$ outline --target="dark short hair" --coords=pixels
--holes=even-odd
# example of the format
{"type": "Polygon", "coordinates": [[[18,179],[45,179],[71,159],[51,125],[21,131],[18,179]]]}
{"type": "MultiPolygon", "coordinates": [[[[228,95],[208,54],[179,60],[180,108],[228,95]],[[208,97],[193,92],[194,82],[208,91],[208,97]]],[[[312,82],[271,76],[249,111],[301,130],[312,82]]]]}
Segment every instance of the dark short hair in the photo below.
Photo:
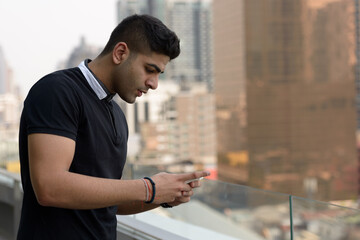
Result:
{"type": "Polygon", "coordinates": [[[105,55],[112,52],[117,43],[122,42],[126,42],[131,52],[145,54],[153,52],[166,55],[170,57],[170,60],[176,58],[180,53],[180,41],[175,33],[169,29],[157,18],[147,15],[139,15],[135,14],[123,19],[113,31],[108,42],[100,55],[105,55]]]}

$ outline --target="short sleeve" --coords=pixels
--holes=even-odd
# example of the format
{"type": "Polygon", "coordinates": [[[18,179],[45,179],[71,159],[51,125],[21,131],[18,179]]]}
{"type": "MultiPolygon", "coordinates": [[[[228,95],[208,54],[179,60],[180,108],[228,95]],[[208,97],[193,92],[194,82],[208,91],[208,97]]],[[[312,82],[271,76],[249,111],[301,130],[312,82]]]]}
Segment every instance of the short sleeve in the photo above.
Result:
{"type": "Polygon", "coordinates": [[[53,74],[45,77],[35,84],[28,94],[24,104],[24,110],[27,128],[26,129],[28,135],[34,133],[45,133],[63,136],[76,140],[80,112],[79,109],[79,101],[73,86],[72,80],[67,79],[64,77],[53,74]]]}

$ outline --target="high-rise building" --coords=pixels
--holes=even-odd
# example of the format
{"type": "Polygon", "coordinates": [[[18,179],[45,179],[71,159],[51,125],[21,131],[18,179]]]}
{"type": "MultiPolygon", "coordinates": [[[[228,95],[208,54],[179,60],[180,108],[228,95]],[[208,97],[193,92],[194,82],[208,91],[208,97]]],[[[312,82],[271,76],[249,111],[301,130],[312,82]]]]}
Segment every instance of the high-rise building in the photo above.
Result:
{"type": "MultiPolygon", "coordinates": [[[[360,0],[354,0],[355,6],[355,14],[356,32],[356,59],[357,61],[355,69],[355,74],[356,94],[357,117],[357,139],[358,159],[359,163],[358,170],[359,176],[360,174],[360,0]]],[[[360,176],[358,179],[358,193],[360,197],[360,176]]]]}
{"type": "Polygon", "coordinates": [[[22,101],[19,96],[12,93],[7,93],[5,94],[0,94],[0,167],[5,167],[9,162],[18,161],[18,142],[19,124],[20,116],[22,108],[22,101]]]}
{"type": "Polygon", "coordinates": [[[212,20],[211,1],[207,0],[120,0],[117,2],[118,16],[118,22],[130,15],[135,14],[148,14],[156,17],[163,21],[166,25],[176,33],[180,39],[181,53],[179,57],[173,61],[169,63],[165,74],[163,78],[170,79],[175,79],[179,82],[206,82],[208,90],[212,91],[213,85],[212,54],[212,27],[211,29],[212,20]]]}
{"type": "Polygon", "coordinates": [[[6,93],[7,77],[7,67],[4,54],[1,47],[0,48],[0,94],[2,94],[6,93]]]}
{"type": "Polygon", "coordinates": [[[170,76],[172,78],[181,81],[197,81],[207,83],[209,90],[211,90],[213,82],[212,77],[212,27],[211,29],[212,19],[211,2],[207,1],[194,0],[190,1],[182,0],[168,0],[167,3],[168,12],[167,17],[167,23],[172,30],[174,30],[180,39],[181,55],[169,66],[170,76]]]}
{"type": "Polygon", "coordinates": [[[200,76],[200,81],[205,82],[209,91],[213,91],[213,84],[214,86],[213,77],[213,45],[212,22],[212,1],[202,1],[198,0],[195,4],[195,30],[194,34],[198,35],[195,44],[195,52],[196,65],[199,70],[200,76]]]}
{"type": "Polygon", "coordinates": [[[129,105],[119,101],[128,121],[129,131],[129,146],[130,158],[134,158],[144,162],[161,164],[179,162],[187,160],[212,167],[216,162],[215,146],[216,138],[214,116],[210,113],[214,111],[214,96],[208,92],[213,87],[212,72],[211,1],[192,0],[118,0],[117,5],[119,22],[126,17],[133,14],[149,14],[160,19],[180,37],[181,53],[179,57],[167,65],[165,73],[161,75],[160,85],[154,94],[149,93],[141,98],[137,99],[136,103],[129,105]],[[202,92],[193,93],[199,84],[202,92]],[[186,106],[190,101],[192,105],[188,109],[186,106]],[[187,120],[188,116],[192,117],[193,121],[187,120]],[[136,150],[131,150],[136,145],[136,150]],[[204,111],[208,111],[206,117],[204,111]],[[194,136],[199,133],[202,136],[194,136]],[[198,108],[195,106],[203,106],[198,108]]]}
{"type": "Polygon", "coordinates": [[[4,167],[10,162],[18,160],[18,136],[19,124],[20,116],[22,108],[22,102],[19,89],[14,82],[12,76],[12,71],[8,65],[1,47],[0,48],[0,167],[4,167]]]}
{"type": "Polygon", "coordinates": [[[218,136],[219,178],[228,181],[248,184],[252,186],[323,200],[343,199],[357,197],[357,164],[355,134],[356,127],[355,82],[354,70],[356,62],[355,50],[354,0],[322,0],[316,1],[292,0],[257,1],[249,0],[229,0],[227,1],[214,1],[214,53],[218,57],[214,58],[215,86],[217,109],[218,136]]]}
{"type": "Polygon", "coordinates": [[[151,15],[156,17],[162,21],[164,21],[166,16],[166,6],[165,1],[167,0],[118,0],[117,5],[117,21],[118,23],[128,16],[135,14],[146,14],[151,15]]]}
{"type": "MultiPolygon", "coordinates": [[[[157,130],[145,130],[144,128],[152,127],[164,120],[163,110],[164,104],[170,97],[177,94],[181,87],[173,81],[162,80],[155,92],[150,91],[145,95],[140,98],[138,98],[134,104],[128,104],[118,97],[114,98],[122,109],[126,117],[129,131],[128,148],[128,159],[131,161],[140,157],[140,151],[144,152],[142,149],[146,148],[146,142],[151,141],[152,133],[157,134],[157,130]]],[[[147,157],[148,161],[150,159],[156,157],[147,157]]]]}
{"type": "Polygon", "coordinates": [[[93,59],[99,54],[102,49],[99,47],[88,45],[84,37],[82,37],[78,46],[74,48],[65,64],[64,68],[69,68],[78,66],[83,60],[89,58],[89,59],[93,59]]]}
{"type": "Polygon", "coordinates": [[[128,16],[135,14],[149,14],[148,0],[119,0],[117,3],[117,21],[118,23],[128,16]]]}
{"type": "Polygon", "coordinates": [[[172,149],[175,153],[175,156],[178,158],[191,161],[204,166],[212,168],[216,165],[216,138],[215,115],[215,100],[213,94],[207,92],[206,86],[204,83],[202,90],[200,86],[196,87],[193,87],[191,91],[184,91],[173,97],[168,103],[174,105],[175,115],[170,123],[173,123],[172,132],[171,136],[175,137],[172,149]]]}
{"type": "Polygon", "coordinates": [[[187,81],[191,79],[196,81],[200,81],[200,70],[198,66],[196,66],[196,46],[195,44],[198,37],[195,33],[195,13],[194,2],[178,0],[168,1],[168,7],[169,11],[168,16],[168,23],[170,27],[174,30],[180,39],[180,43],[181,53],[174,63],[170,65],[168,71],[171,71],[171,78],[181,80],[187,81]]]}
{"type": "Polygon", "coordinates": [[[205,84],[197,84],[186,91],[180,89],[178,84],[174,81],[168,81],[164,80],[160,85],[158,89],[154,92],[150,92],[137,100],[134,104],[127,104],[122,107],[127,117],[130,139],[137,135],[141,136],[140,143],[141,147],[136,154],[137,162],[149,164],[165,164],[186,162],[190,162],[213,169],[216,164],[216,143],[215,110],[214,97],[212,93],[208,93],[205,84]]]}
{"type": "Polygon", "coordinates": [[[158,18],[159,19],[164,22],[166,18],[166,0],[147,0],[148,4],[148,14],[158,18]]]}

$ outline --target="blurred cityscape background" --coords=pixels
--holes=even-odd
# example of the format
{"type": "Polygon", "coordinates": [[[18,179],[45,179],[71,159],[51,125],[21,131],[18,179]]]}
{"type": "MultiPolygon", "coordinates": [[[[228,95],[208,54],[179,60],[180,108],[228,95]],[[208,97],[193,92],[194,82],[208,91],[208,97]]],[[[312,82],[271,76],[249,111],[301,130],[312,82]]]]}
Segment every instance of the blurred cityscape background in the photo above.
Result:
{"type": "MultiPolygon", "coordinates": [[[[169,63],[156,91],[152,91],[138,99],[135,104],[126,104],[120,98],[116,99],[127,117],[130,135],[129,139],[128,167],[123,174],[130,175],[141,166],[143,176],[155,171],[185,172],[202,169],[211,170],[211,179],[322,201],[333,201],[342,205],[357,207],[360,190],[359,172],[360,124],[360,0],[163,0],[118,0],[114,8],[117,14],[114,25],[127,16],[135,13],[152,15],[160,19],[180,37],[182,54],[178,58],[169,63]]],[[[27,93],[21,92],[13,77],[14,73],[5,56],[13,54],[0,46],[0,166],[11,172],[19,173],[18,146],[18,129],[23,100],[27,93]]],[[[53,70],[77,66],[83,59],[96,57],[104,46],[93,45],[83,36],[66,59],[60,59],[53,70]]]]}
{"type": "MultiPolygon", "coordinates": [[[[116,99],[126,114],[130,131],[128,161],[132,163],[163,166],[164,170],[174,172],[207,169],[212,171],[212,178],[234,183],[326,201],[357,199],[359,194],[359,165],[356,134],[360,124],[360,98],[358,94],[360,87],[360,22],[358,0],[319,0],[315,1],[297,0],[248,1],[154,0],[121,0],[116,3],[117,23],[127,16],[135,13],[152,15],[159,18],[179,35],[182,52],[179,58],[169,63],[158,89],[138,99],[136,103],[131,105],[116,99]]],[[[19,171],[18,150],[18,125],[25,93],[21,93],[18,85],[13,79],[13,73],[4,56],[12,53],[1,47],[0,55],[0,165],[10,171],[19,171]]],[[[84,58],[95,58],[104,46],[94,46],[82,37],[67,58],[59,61],[54,70],[77,66],[84,58]]]]}

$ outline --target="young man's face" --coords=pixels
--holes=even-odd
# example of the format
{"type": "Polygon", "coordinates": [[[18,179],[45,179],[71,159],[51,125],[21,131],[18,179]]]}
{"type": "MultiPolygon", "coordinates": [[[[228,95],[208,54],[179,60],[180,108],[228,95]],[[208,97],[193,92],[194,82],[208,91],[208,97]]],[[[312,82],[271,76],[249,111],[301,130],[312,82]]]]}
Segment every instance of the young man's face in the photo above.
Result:
{"type": "Polygon", "coordinates": [[[147,55],[142,54],[138,53],[139,54],[134,54],[127,59],[121,64],[118,67],[114,72],[112,84],[115,90],[123,100],[129,103],[134,103],[137,97],[140,97],[150,89],[154,90],[157,88],[159,75],[164,72],[166,66],[170,59],[168,56],[162,54],[154,53],[147,55]]]}

